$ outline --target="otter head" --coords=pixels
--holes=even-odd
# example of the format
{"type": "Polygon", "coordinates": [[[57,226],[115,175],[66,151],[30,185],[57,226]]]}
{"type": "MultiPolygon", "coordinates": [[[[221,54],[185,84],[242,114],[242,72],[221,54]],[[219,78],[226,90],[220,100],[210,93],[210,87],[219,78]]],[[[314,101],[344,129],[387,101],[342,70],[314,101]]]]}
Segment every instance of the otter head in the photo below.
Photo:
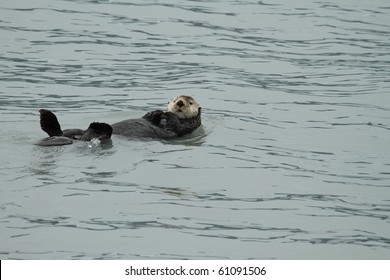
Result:
{"type": "Polygon", "coordinates": [[[168,112],[171,112],[177,115],[179,118],[184,119],[188,119],[196,117],[198,115],[200,106],[195,100],[195,99],[189,96],[185,96],[183,95],[175,98],[168,103],[168,109],[167,107],[168,112]]]}

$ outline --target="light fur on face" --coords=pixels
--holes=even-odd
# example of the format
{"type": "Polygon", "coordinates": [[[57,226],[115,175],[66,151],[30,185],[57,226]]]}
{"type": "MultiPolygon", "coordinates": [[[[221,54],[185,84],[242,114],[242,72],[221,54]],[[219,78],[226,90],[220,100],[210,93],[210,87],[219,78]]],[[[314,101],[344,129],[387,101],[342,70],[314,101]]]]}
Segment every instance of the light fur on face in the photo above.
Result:
{"type": "Polygon", "coordinates": [[[190,96],[189,96],[182,95],[175,98],[168,103],[168,106],[167,110],[177,115],[179,118],[186,119],[192,118],[197,116],[200,105],[195,101],[195,99],[190,96]]]}

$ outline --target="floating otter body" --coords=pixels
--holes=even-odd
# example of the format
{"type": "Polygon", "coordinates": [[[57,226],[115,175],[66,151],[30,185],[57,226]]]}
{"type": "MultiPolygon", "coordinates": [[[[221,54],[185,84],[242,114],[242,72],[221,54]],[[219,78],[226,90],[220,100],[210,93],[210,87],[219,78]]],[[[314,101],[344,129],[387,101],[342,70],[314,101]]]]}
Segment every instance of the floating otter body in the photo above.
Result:
{"type": "Polygon", "coordinates": [[[77,129],[69,129],[62,131],[59,123],[56,117],[51,111],[40,109],[40,122],[42,130],[48,133],[49,137],[44,139],[37,143],[37,145],[44,146],[54,146],[71,144],[74,140],[89,141],[93,139],[104,140],[110,138],[112,134],[120,135],[134,139],[171,139],[183,136],[192,132],[201,125],[201,109],[198,103],[190,96],[179,96],[168,103],[168,109],[166,112],[159,110],[150,112],[138,119],[130,119],[115,123],[111,125],[95,122],[90,124],[87,130],[77,129]]]}
{"type": "Polygon", "coordinates": [[[121,135],[132,138],[151,138],[170,139],[183,136],[192,132],[201,125],[201,109],[199,104],[190,96],[179,96],[168,103],[168,109],[166,113],[160,110],[150,112],[138,119],[130,119],[112,124],[113,134],[121,135]]]}

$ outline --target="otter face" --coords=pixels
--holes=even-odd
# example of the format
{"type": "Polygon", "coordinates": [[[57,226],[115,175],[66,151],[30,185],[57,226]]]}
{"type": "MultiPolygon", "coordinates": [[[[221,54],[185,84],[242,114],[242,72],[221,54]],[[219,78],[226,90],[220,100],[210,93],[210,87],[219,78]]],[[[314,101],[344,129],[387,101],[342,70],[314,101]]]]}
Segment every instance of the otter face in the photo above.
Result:
{"type": "Polygon", "coordinates": [[[168,103],[168,109],[167,107],[168,112],[171,112],[177,115],[179,118],[186,119],[192,118],[197,116],[200,105],[191,97],[182,95],[175,98],[168,103]]]}

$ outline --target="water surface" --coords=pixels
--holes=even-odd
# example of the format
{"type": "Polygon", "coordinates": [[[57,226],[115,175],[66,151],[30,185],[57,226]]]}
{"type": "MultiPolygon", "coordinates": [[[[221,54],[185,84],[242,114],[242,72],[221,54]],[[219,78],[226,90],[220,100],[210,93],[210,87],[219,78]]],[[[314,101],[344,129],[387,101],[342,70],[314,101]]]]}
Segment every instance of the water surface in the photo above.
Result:
{"type": "Polygon", "coordinates": [[[0,5],[0,126],[0,258],[5,259],[335,259],[388,259],[390,255],[390,156],[389,152],[390,126],[390,5],[386,0],[360,1],[249,1],[244,0],[216,1],[51,1],[45,0],[17,1],[3,0],[0,5]],[[55,111],[63,128],[86,128],[91,121],[115,122],[127,118],[140,117],[147,111],[164,108],[169,99],[182,94],[194,96],[203,107],[203,127],[188,137],[174,141],[131,141],[114,136],[111,145],[80,143],[62,147],[38,147],[33,144],[46,135],[39,127],[39,108],[55,111]]]}

